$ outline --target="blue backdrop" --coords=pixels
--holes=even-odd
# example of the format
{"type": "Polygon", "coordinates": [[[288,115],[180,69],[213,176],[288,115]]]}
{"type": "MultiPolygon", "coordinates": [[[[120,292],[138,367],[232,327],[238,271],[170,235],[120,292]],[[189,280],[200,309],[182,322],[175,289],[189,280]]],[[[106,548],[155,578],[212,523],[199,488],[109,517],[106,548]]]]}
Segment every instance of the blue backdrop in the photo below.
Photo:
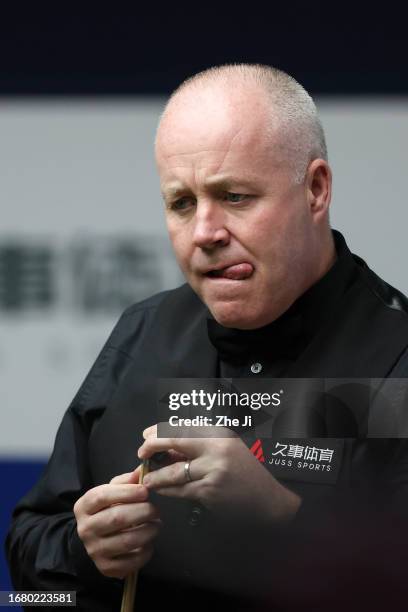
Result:
{"type": "MultiPolygon", "coordinates": [[[[1,501],[0,508],[0,539],[1,543],[0,564],[0,590],[11,590],[12,587],[5,558],[4,547],[4,542],[7,530],[10,523],[12,511],[17,502],[31,487],[38,479],[46,464],[45,460],[42,461],[38,460],[33,461],[25,460],[6,459],[2,458],[0,462],[1,501]]],[[[19,610],[13,606],[12,610],[19,610]]]]}

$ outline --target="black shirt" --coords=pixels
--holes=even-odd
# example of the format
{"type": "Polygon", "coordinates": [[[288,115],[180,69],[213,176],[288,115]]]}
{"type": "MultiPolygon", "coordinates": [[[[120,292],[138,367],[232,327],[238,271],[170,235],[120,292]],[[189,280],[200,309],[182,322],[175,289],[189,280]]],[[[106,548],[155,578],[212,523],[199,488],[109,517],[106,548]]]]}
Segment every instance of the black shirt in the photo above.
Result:
{"type": "MultiPolygon", "coordinates": [[[[336,235],[337,261],[328,273],[275,322],[260,332],[225,331],[211,321],[207,329],[208,312],[187,287],[154,297],[125,311],[62,420],[52,456],[41,480],[16,507],[6,546],[12,578],[16,589],[77,590],[80,610],[116,610],[120,604],[122,582],[103,578],[89,558],[77,534],[72,508],[76,500],[92,487],[134,467],[142,429],[156,418],[148,409],[155,386],[155,376],[269,376],[296,371],[306,374],[350,376],[354,374],[407,377],[408,309],[403,296],[378,279],[359,259],[351,255],[341,237],[336,235]],[[260,362],[263,372],[254,375],[249,367],[260,362]]],[[[397,601],[406,584],[408,456],[405,440],[347,440],[343,442],[341,464],[335,482],[284,480],[304,501],[296,520],[284,530],[257,530],[249,518],[240,532],[230,539],[207,515],[199,526],[190,524],[192,504],[167,506],[169,548],[161,552],[165,571],[175,579],[168,585],[164,574],[141,572],[137,605],[174,605],[178,610],[221,606],[225,609],[318,610],[369,609],[397,601]],[[232,593],[248,586],[252,604],[232,593]],[[204,574],[212,577],[212,587],[205,588],[204,574]],[[259,604],[258,598],[267,590],[267,603],[259,604]]]]}

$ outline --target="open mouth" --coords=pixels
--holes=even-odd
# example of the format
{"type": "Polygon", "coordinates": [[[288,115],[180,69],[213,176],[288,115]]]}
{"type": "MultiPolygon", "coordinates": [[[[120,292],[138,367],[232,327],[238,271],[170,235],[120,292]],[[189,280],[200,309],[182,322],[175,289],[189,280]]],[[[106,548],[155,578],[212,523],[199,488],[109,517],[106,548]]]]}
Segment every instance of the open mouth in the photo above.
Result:
{"type": "Polygon", "coordinates": [[[254,267],[250,264],[246,262],[237,264],[231,265],[221,269],[213,270],[208,271],[205,275],[211,278],[218,278],[232,280],[245,280],[251,276],[254,271],[254,267]]]}

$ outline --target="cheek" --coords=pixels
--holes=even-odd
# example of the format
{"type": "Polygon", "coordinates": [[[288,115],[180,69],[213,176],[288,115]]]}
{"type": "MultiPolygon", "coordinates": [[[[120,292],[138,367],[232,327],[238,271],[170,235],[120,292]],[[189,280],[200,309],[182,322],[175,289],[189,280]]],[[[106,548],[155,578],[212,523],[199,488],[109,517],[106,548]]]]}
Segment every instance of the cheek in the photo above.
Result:
{"type": "Polygon", "coordinates": [[[279,259],[279,257],[287,242],[287,233],[282,220],[274,220],[273,223],[268,216],[264,215],[255,226],[248,226],[247,237],[246,244],[250,244],[258,262],[269,264],[271,256],[276,264],[279,259]]]}
{"type": "Polygon", "coordinates": [[[282,202],[279,207],[275,208],[274,215],[267,209],[257,216],[256,222],[248,226],[248,237],[260,259],[270,261],[271,256],[275,266],[285,262],[290,257],[290,253],[296,251],[300,239],[302,239],[305,231],[305,222],[303,218],[303,212],[297,209],[288,202],[282,202]]]}
{"type": "Polygon", "coordinates": [[[253,249],[253,253],[255,257],[263,284],[275,286],[276,283],[288,282],[292,263],[298,248],[298,236],[294,227],[283,223],[282,220],[273,224],[268,223],[266,219],[264,225],[257,231],[253,233],[251,237],[253,249]]]}

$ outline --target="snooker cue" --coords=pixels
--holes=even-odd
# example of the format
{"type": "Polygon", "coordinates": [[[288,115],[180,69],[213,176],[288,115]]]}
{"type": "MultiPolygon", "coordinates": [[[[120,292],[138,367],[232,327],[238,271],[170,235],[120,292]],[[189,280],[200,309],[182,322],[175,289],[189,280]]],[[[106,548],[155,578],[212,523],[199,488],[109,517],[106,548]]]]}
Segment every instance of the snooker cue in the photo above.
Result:
{"type": "MultiPolygon", "coordinates": [[[[121,608],[121,612],[133,612],[134,606],[138,575],[138,571],[135,571],[126,578],[123,592],[121,608]]],[[[143,483],[144,476],[148,473],[149,469],[149,459],[143,460],[139,477],[139,484],[143,483]]]]}

